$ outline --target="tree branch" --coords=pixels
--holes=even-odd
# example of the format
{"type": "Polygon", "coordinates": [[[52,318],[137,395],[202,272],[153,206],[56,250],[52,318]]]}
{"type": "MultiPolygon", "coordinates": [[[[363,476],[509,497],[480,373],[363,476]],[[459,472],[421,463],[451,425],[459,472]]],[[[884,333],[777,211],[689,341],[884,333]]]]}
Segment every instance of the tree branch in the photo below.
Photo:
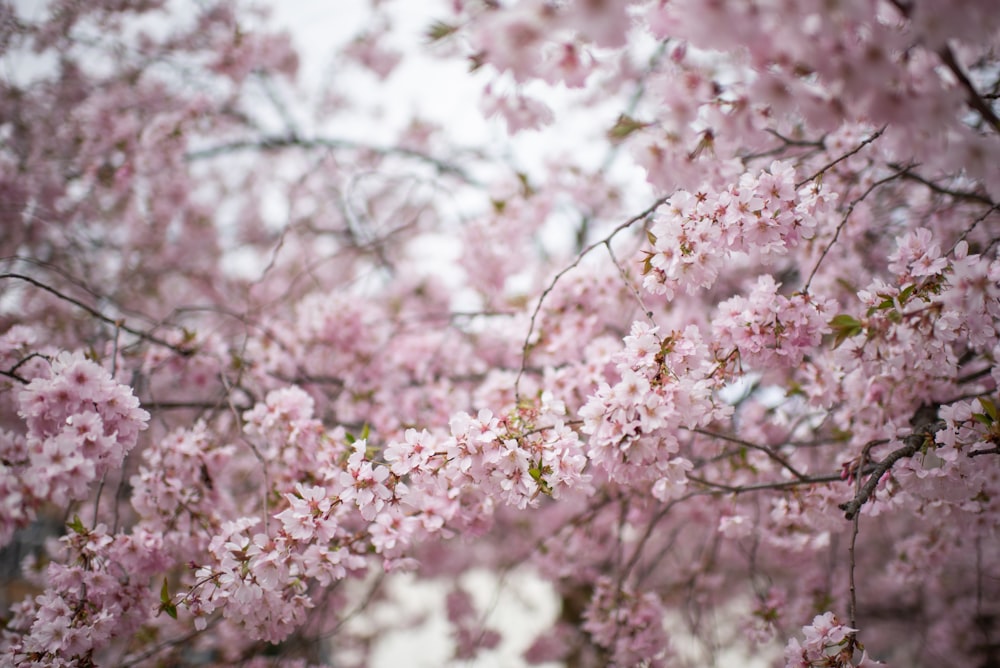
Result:
{"type": "Polygon", "coordinates": [[[996,132],[1000,133],[1000,119],[976,88],[958,62],[953,50],[949,45],[945,45],[938,53],[942,61],[957,79],[966,92],[966,101],[969,106],[978,112],[981,116],[996,132]]]}
{"type": "Polygon", "coordinates": [[[771,448],[744,440],[739,438],[698,428],[687,429],[694,433],[700,434],[705,436],[722,440],[765,453],[770,458],[781,466],[786,469],[801,481],[808,480],[808,477],[799,471],[789,463],[787,459],[771,448]]]}
{"type": "Polygon", "coordinates": [[[381,156],[400,156],[412,159],[432,166],[440,173],[450,174],[471,185],[480,184],[462,168],[417,150],[404,147],[380,147],[363,144],[349,140],[318,137],[309,138],[291,134],[287,135],[269,135],[256,139],[237,140],[189,152],[184,157],[190,162],[212,158],[232,153],[250,150],[273,151],[291,148],[314,149],[318,148],[366,151],[381,156]]]}
{"type": "Polygon", "coordinates": [[[48,285],[28,276],[15,273],[0,273],[0,279],[18,279],[31,284],[85,311],[90,315],[105,323],[127,332],[143,340],[168,348],[181,355],[186,357],[194,354],[194,350],[178,346],[147,332],[126,325],[123,319],[115,319],[108,316],[80,301],[63,293],[48,285]]]}
{"type": "Polygon", "coordinates": [[[886,126],[884,126],[862,141],[853,149],[830,162],[825,165],[813,174],[795,184],[795,188],[798,189],[817,178],[841,162],[855,155],[868,145],[877,139],[884,133],[886,126]]]}
{"type": "Polygon", "coordinates": [[[595,249],[603,245],[607,245],[618,233],[639,221],[647,218],[668,200],[671,195],[665,195],[652,203],[648,208],[615,227],[608,235],[584,248],[571,263],[556,274],[540,296],[532,313],[529,324],[529,328],[522,346],[522,361],[514,384],[515,396],[519,401],[519,384],[527,365],[531,337],[534,332],[535,324],[543,303],[561,278],[570,271],[578,266],[585,256],[595,249]]]}
{"type": "Polygon", "coordinates": [[[689,474],[686,479],[718,491],[708,493],[719,493],[726,492],[736,495],[750,492],[768,490],[779,490],[820,483],[835,482],[844,480],[842,474],[838,473],[807,477],[802,479],[757,483],[749,485],[728,485],[723,483],[711,481],[689,474]]]}
{"type": "Polygon", "coordinates": [[[849,520],[853,520],[861,508],[870,498],[882,477],[898,461],[912,456],[923,448],[929,436],[940,428],[944,427],[943,423],[936,422],[928,427],[903,438],[903,446],[892,452],[879,462],[873,464],[867,481],[860,487],[852,500],[839,506],[845,513],[845,517],[849,520]]]}

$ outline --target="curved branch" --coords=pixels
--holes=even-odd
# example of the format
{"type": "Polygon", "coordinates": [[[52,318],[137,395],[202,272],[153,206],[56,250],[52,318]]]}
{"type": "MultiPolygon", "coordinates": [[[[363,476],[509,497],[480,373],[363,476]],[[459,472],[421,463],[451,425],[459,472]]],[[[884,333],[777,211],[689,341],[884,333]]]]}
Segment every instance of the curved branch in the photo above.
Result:
{"type": "Polygon", "coordinates": [[[667,201],[672,196],[668,194],[654,201],[648,208],[615,227],[608,235],[601,239],[592,243],[582,250],[572,262],[557,273],[539,297],[531,316],[528,330],[522,348],[522,361],[514,385],[516,399],[519,401],[519,384],[527,365],[527,358],[529,354],[531,336],[534,332],[537,317],[545,300],[555,287],[559,280],[570,271],[578,266],[585,256],[598,247],[607,245],[617,234],[635,223],[648,217],[667,201]]]}
{"type": "Polygon", "coordinates": [[[842,473],[836,473],[806,477],[802,479],[758,483],[747,485],[730,485],[701,478],[688,473],[686,477],[689,481],[711,488],[704,493],[713,494],[730,493],[736,495],[757,491],[774,490],[779,490],[814,484],[843,481],[842,473]]]}
{"type": "Polygon", "coordinates": [[[802,481],[808,480],[808,477],[795,468],[788,460],[776,451],[769,447],[751,442],[740,438],[699,428],[692,428],[687,430],[711,438],[722,440],[765,453],[768,457],[787,470],[798,479],[802,481]]]}
{"type": "Polygon", "coordinates": [[[876,140],[884,133],[886,126],[884,126],[859,143],[855,148],[826,164],[813,174],[795,184],[795,188],[798,189],[826,173],[827,171],[843,161],[855,155],[868,145],[876,140]]]}
{"type": "Polygon", "coordinates": [[[1000,119],[976,88],[958,62],[953,50],[947,45],[937,52],[942,61],[957,79],[966,92],[966,103],[979,114],[996,132],[1000,133],[1000,119]]]}
{"type": "Polygon", "coordinates": [[[462,168],[417,150],[404,147],[381,147],[359,143],[351,140],[319,137],[308,138],[292,134],[287,135],[267,135],[258,139],[236,140],[189,152],[185,155],[185,159],[190,162],[212,158],[232,153],[251,150],[274,151],[291,148],[314,149],[334,149],[366,151],[381,156],[401,156],[425,163],[433,167],[440,173],[452,175],[471,185],[481,185],[462,168]]]}
{"type": "Polygon", "coordinates": [[[929,436],[939,428],[943,428],[943,423],[935,423],[929,427],[912,434],[903,439],[903,446],[890,453],[882,460],[873,464],[868,479],[858,490],[854,498],[850,502],[838,505],[845,513],[845,517],[849,520],[853,520],[862,507],[868,500],[874,492],[883,475],[890,470],[895,463],[902,459],[911,457],[923,448],[929,436]]]}
{"type": "Polygon", "coordinates": [[[124,319],[114,319],[78,300],[63,293],[48,285],[28,276],[15,273],[0,273],[0,279],[17,279],[31,284],[85,311],[90,315],[105,323],[116,327],[145,341],[171,349],[178,354],[186,357],[194,354],[194,350],[176,345],[149,333],[129,326],[124,323],[124,319]]]}

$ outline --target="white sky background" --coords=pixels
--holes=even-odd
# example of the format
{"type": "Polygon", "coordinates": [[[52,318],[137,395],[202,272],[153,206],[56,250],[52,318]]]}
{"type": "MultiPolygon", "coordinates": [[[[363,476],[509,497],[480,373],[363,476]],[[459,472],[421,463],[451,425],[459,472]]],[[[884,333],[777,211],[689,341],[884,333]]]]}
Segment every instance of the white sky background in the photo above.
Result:
{"type": "MultiPolygon", "coordinates": [[[[385,82],[353,65],[344,68],[334,61],[335,51],[369,24],[369,0],[268,0],[273,9],[272,24],[288,29],[300,53],[300,85],[306,92],[333,83],[345,96],[368,101],[375,113],[356,115],[329,128],[316,129],[330,136],[386,146],[414,117],[440,124],[453,146],[489,148],[529,175],[541,175],[545,163],[566,154],[595,166],[607,157],[585,138],[610,127],[623,108],[621,100],[612,100],[604,106],[573,109],[572,97],[531,87],[527,91],[546,100],[558,118],[556,126],[509,137],[500,119],[484,119],[478,107],[479,94],[494,74],[488,68],[472,74],[463,60],[431,57],[424,34],[434,20],[449,18],[446,0],[390,0],[385,3],[392,11],[394,44],[405,56],[385,82]]],[[[375,648],[373,668],[436,668],[453,665],[457,668],[518,668],[527,664],[519,657],[538,631],[548,627],[558,614],[558,603],[545,584],[528,573],[511,576],[501,584],[488,572],[473,572],[461,578],[475,598],[486,626],[499,630],[505,639],[497,649],[482,652],[475,660],[447,663],[451,653],[448,624],[444,616],[445,584],[437,585],[402,576],[389,581],[396,603],[375,607],[370,613],[377,618],[404,620],[426,617],[424,622],[411,629],[387,635],[375,648]]],[[[615,173],[640,185],[625,197],[638,212],[652,201],[641,170],[619,159],[614,166],[615,173]]],[[[720,668],[761,668],[770,664],[763,659],[727,655],[720,657],[720,668]]],[[[428,241],[437,245],[437,259],[456,254],[445,236],[428,241]]],[[[673,636],[678,645],[684,645],[681,634],[673,636]]],[[[514,85],[508,81],[499,90],[510,90],[514,85]]]]}

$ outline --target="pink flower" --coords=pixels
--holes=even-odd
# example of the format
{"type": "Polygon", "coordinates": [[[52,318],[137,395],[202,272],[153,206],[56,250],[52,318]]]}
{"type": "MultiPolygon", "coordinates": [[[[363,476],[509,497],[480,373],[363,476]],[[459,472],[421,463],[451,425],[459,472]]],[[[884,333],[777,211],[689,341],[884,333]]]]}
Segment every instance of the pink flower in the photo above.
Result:
{"type": "Polygon", "coordinates": [[[339,478],[341,489],[339,496],[342,501],[347,502],[354,501],[360,511],[363,518],[369,521],[373,520],[386,501],[392,497],[392,492],[384,483],[389,478],[390,470],[384,466],[374,465],[365,459],[367,445],[365,440],[358,440],[354,446],[354,453],[349,457],[347,470],[340,473],[339,478]]]}

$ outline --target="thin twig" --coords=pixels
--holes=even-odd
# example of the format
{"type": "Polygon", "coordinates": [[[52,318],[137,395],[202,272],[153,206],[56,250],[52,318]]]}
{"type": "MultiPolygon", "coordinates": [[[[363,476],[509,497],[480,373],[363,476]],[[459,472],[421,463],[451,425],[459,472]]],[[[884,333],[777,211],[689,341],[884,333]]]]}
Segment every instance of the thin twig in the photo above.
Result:
{"type": "Polygon", "coordinates": [[[917,182],[923,185],[936,193],[949,196],[958,199],[967,200],[983,204],[993,209],[1000,206],[989,197],[983,194],[977,192],[954,190],[946,187],[934,182],[914,171],[913,171],[917,165],[909,166],[901,165],[897,163],[887,163],[890,168],[898,171],[903,178],[917,182]]]}
{"type": "MultiPolygon", "coordinates": [[[[264,479],[263,502],[263,513],[264,533],[269,536],[269,507],[270,485],[269,470],[267,462],[258,448],[249,438],[241,435],[240,439],[248,445],[255,456],[262,466],[264,479]]],[[[241,426],[243,422],[241,417],[232,399],[232,389],[225,374],[220,374],[220,379],[226,391],[226,399],[235,421],[236,427],[242,432],[241,426]]]]}
{"type": "Polygon", "coordinates": [[[797,190],[806,184],[816,179],[841,162],[855,155],[882,135],[887,126],[884,126],[862,141],[853,149],[830,162],[825,165],[812,175],[802,180],[794,185],[797,190]]]}
{"type": "Polygon", "coordinates": [[[362,144],[351,140],[319,137],[308,138],[292,134],[277,136],[266,136],[256,139],[238,140],[187,153],[184,158],[189,161],[196,161],[248,150],[274,151],[292,148],[312,149],[316,148],[366,151],[383,157],[390,156],[403,156],[433,166],[438,172],[452,175],[471,185],[479,185],[477,181],[462,168],[439,159],[417,150],[403,147],[381,147],[362,144]]]}
{"type": "Polygon", "coordinates": [[[616,266],[623,281],[637,302],[645,316],[653,326],[656,326],[652,310],[646,306],[638,289],[634,286],[625,269],[619,262],[613,251],[610,240],[604,242],[612,261],[616,266]]]}
{"type": "Polygon", "coordinates": [[[736,495],[751,492],[769,490],[781,490],[814,484],[843,481],[841,473],[836,473],[807,477],[803,479],[767,482],[748,485],[729,485],[719,482],[710,481],[687,473],[687,480],[711,488],[705,492],[711,494],[728,493],[736,495]]]}
{"type": "Polygon", "coordinates": [[[165,649],[173,646],[185,644],[218,623],[222,618],[219,616],[209,622],[205,630],[193,630],[185,634],[158,644],[147,650],[139,654],[129,657],[123,657],[123,662],[120,664],[122,668],[130,668],[154,656],[165,649]]]}
{"type": "Polygon", "coordinates": [[[196,351],[172,344],[167,341],[141,330],[126,325],[123,319],[116,319],[106,315],[84,303],[59,291],[52,287],[31,277],[15,273],[0,273],[0,279],[6,279],[10,278],[25,281],[85,311],[99,320],[147,341],[170,349],[182,356],[191,356],[196,351]]]}
{"type": "Polygon", "coordinates": [[[799,471],[789,463],[787,459],[771,448],[736,437],[699,428],[690,428],[688,431],[710,437],[740,445],[752,449],[763,452],[770,458],[787,470],[800,480],[808,480],[807,476],[799,471]]]}
{"type": "Polygon", "coordinates": [[[837,228],[833,237],[823,250],[811,272],[802,291],[803,293],[807,293],[813,279],[817,273],[820,266],[827,255],[837,241],[842,230],[846,225],[856,206],[868,196],[876,188],[901,176],[902,172],[897,172],[873,183],[857,198],[850,203],[840,223],[837,228]]]}
{"type": "MultiPolygon", "coordinates": [[[[860,513],[856,513],[852,520],[852,531],[848,550],[849,554],[849,599],[848,606],[849,628],[857,628],[856,619],[857,606],[855,573],[856,569],[856,541],[859,531],[860,513]]],[[[870,449],[874,446],[874,442],[868,444],[863,448],[858,469],[863,470],[869,455],[870,449]]],[[[857,475],[855,482],[856,498],[861,492],[861,475],[857,475]]],[[[853,631],[848,640],[851,650],[855,639],[853,631]]]]}
{"type": "Polygon", "coordinates": [[[645,210],[615,227],[606,237],[590,244],[579,253],[572,263],[565,267],[556,274],[540,296],[532,313],[529,324],[529,328],[522,346],[522,361],[514,385],[516,401],[520,401],[519,384],[527,365],[531,338],[534,332],[537,317],[545,300],[555,287],[559,280],[570,271],[578,266],[585,256],[595,249],[610,242],[617,234],[639,221],[645,219],[668,200],[671,195],[667,195],[658,199],[645,210]]]}

